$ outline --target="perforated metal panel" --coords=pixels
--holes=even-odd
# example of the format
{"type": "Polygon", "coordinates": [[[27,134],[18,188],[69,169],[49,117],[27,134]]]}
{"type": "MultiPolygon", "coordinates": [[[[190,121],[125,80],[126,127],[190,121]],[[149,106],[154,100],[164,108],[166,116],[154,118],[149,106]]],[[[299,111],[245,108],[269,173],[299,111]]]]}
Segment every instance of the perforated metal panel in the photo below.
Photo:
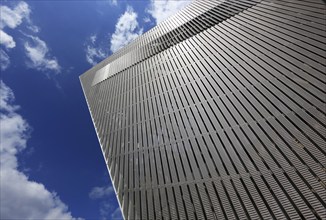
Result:
{"type": "Polygon", "coordinates": [[[264,1],[235,0],[211,1],[195,1],[178,13],[149,31],[81,76],[80,80],[117,196],[125,219],[326,219],[326,45],[326,7],[323,1],[268,0],[264,1]]]}

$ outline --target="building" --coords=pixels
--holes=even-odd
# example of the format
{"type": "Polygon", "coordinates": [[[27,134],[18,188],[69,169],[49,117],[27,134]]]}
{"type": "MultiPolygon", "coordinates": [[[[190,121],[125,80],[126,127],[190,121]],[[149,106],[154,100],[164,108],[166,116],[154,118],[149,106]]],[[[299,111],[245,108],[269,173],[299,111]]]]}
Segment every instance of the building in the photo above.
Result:
{"type": "Polygon", "coordinates": [[[326,11],[325,2],[316,0],[274,0],[258,1],[241,0],[203,1],[194,2],[178,13],[139,37],[133,42],[83,74],[80,78],[86,99],[117,196],[125,219],[326,219],[326,75],[325,71],[326,65],[326,11]]]}

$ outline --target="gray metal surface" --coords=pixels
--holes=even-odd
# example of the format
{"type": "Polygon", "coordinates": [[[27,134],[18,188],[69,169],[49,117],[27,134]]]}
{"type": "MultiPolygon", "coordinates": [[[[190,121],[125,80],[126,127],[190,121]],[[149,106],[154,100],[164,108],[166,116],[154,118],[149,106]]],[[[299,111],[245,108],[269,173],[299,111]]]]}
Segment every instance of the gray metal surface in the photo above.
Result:
{"type": "Polygon", "coordinates": [[[79,77],[110,174],[125,219],[326,219],[326,22],[326,7],[323,1],[268,0],[264,1],[228,0],[224,1],[195,1],[178,13],[138,38],[130,44],[79,77]]]}

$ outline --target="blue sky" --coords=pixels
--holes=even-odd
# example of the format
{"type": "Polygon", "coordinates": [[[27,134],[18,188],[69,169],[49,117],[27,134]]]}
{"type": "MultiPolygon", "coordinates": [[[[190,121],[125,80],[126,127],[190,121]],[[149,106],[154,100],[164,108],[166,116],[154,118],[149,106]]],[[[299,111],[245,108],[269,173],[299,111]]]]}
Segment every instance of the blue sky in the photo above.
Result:
{"type": "Polygon", "coordinates": [[[153,1],[106,1],[0,1],[0,66],[1,70],[0,95],[0,205],[1,219],[121,219],[121,215],[94,129],[80,85],[79,76],[94,65],[191,2],[189,1],[173,1],[169,0],[153,1]]]}

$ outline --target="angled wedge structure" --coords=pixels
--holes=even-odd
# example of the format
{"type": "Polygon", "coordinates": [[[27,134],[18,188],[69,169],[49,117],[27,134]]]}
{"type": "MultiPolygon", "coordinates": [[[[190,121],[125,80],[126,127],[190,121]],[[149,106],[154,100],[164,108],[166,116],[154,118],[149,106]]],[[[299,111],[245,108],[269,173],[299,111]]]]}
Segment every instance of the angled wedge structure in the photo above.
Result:
{"type": "Polygon", "coordinates": [[[326,9],[324,1],[312,0],[228,0],[218,1],[196,0],[179,12],[139,37],[134,41],[80,76],[81,83],[107,166],[125,219],[308,219],[326,219],[326,31],[326,9]]]}

